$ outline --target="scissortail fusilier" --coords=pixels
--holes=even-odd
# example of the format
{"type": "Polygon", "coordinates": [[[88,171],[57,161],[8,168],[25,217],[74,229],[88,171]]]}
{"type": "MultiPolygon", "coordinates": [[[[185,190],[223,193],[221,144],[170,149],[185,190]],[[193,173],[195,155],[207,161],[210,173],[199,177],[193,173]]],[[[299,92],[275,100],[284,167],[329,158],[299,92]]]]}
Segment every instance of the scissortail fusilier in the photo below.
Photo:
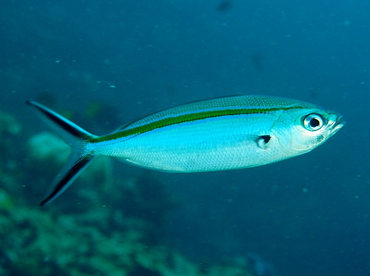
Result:
{"type": "Polygon", "coordinates": [[[26,101],[45,117],[72,148],[72,152],[66,164],[53,181],[51,191],[41,203],[43,205],[49,203],[62,193],[92,161],[100,156],[108,156],[121,158],[125,161],[142,167],[169,172],[200,172],[246,168],[264,165],[300,155],[310,151],[323,143],[343,126],[342,116],[334,112],[326,110],[312,104],[295,100],[268,96],[233,96],[195,102],[178,106],[158,112],[128,124],[105,136],[98,136],[91,134],[55,112],[40,104],[32,101],[26,101]]]}

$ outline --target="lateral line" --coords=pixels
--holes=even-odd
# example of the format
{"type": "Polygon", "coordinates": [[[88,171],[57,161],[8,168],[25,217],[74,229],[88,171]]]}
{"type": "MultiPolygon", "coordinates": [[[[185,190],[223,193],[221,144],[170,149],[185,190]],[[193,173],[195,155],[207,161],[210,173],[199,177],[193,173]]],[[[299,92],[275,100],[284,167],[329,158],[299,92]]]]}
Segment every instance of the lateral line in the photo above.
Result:
{"type": "Polygon", "coordinates": [[[194,112],[194,113],[170,117],[166,117],[143,125],[138,126],[133,128],[120,130],[120,131],[103,136],[93,138],[88,142],[95,143],[109,141],[127,137],[133,135],[137,135],[141,134],[157,129],[173,125],[178,124],[211,118],[225,116],[236,116],[240,115],[261,114],[268,113],[279,110],[284,110],[299,109],[304,108],[301,106],[292,106],[288,107],[284,107],[262,108],[254,108],[248,109],[244,108],[236,109],[227,109],[211,111],[194,112]]]}

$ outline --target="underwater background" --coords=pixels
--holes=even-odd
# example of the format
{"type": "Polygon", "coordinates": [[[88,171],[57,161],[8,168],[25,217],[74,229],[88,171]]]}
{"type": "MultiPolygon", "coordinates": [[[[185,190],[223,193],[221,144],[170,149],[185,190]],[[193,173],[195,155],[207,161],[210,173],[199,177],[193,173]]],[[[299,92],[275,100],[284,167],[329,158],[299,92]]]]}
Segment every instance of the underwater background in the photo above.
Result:
{"type": "Polygon", "coordinates": [[[257,1],[230,0],[176,1],[82,1],[40,1],[8,0],[0,4],[0,275],[188,275],[283,276],[370,275],[370,152],[368,140],[370,136],[369,116],[370,88],[370,2],[365,0],[257,1]],[[165,108],[192,101],[236,94],[260,94],[287,97],[311,102],[341,113],[347,122],[344,128],[322,146],[308,154],[278,163],[251,169],[221,172],[186,174],[169,174],[142,169],[102,157],[53,203],[42,208],[37,207],[49,184],[68,154],[68,147],[44,125],[24,101],[36,100],[57,111],[94,134],[105,134],[128,122],[165,108]]]}

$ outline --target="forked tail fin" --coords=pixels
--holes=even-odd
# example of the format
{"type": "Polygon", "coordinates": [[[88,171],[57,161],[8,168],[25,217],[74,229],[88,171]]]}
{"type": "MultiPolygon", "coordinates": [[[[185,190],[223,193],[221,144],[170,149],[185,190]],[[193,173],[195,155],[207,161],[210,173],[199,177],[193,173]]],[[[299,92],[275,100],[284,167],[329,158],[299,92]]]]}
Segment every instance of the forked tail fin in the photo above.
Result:
{"type": "Polygon", "coordinates": [[[46,205],[55,199],[68,188],[81,173],[96,157],[93,153],[86,151],[86,147],[90,138],[97,137],[89,133],[67,119],[48,108],[34,101],[27,101],[25,102],[35,108],[42,116],[45,120],[71,147],[72,151],[65,165],[64,166],[54,179],[45,198],[41,201],[40,206],[46,205]]]}

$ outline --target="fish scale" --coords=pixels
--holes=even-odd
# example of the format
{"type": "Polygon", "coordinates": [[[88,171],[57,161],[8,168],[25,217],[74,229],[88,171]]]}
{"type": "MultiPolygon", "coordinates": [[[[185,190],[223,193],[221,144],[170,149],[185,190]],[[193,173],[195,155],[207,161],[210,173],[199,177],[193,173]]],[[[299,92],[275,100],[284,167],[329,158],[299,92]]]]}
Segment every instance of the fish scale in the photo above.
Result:
{"type": "Polygon", "coordinates": [[[53,181],[51,191],[41,203],[43,205],[49,203],[62,193],[93,160],[100,156],[111,156],[142,167],[169,172],[200,172],[248,168],[272,163],[303,154],[310,151],[323,143],[343,126],[342,116],[337,113],[324,109],[312,104],[296,100],[269,96],[248,95],[244,96],[233,96],[195,102],[167,109],[145,117],[124,126],[109,135],[97,136],[89,133],[55,112],[40,104],[32,101],[27,102],[43,115],[72,148],[72,154],[62,170],[53,181]]]}

